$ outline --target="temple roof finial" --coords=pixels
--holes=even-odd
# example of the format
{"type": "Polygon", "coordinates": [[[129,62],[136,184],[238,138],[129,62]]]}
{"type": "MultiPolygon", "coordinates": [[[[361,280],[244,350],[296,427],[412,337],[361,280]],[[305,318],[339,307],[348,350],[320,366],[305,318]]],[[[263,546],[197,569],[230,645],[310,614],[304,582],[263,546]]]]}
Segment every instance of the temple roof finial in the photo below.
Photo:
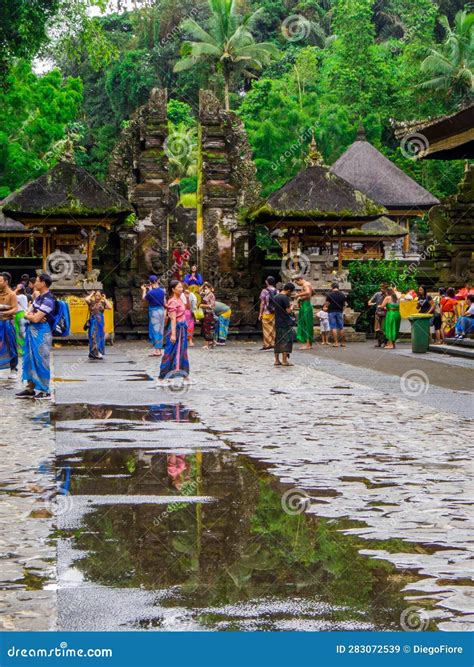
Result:
{"type": "Polygon", "coordinates": [[[62,161],[71,163],[75,164],[74,144],[72,140],[70,131],[71,130],[67,129],[66,134],[66,138],[64,142],[63,153],[61,157],[62,161]]]}
{"type": "Polygon", "coordinates": [[[311,139],[309,146],[307,161],[308,166],[314,166],[323,165],[323,160],[322,156],[317,147],[314,135],[314,130],[312,130],[311,139]]]}
{"type": "Polygon", "coordinates": [[[358,127],[356,138],[356,141],[365,141],[367,140],[365,131],[363,123],[360,120],[358,127]]]}

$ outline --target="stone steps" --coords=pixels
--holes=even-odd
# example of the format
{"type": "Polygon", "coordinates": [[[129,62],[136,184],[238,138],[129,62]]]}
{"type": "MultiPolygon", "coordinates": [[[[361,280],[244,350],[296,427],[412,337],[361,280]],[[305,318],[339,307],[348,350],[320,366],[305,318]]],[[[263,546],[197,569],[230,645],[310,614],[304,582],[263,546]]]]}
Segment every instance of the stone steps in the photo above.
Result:
{"type": "Polygon", "coordinates": [[[450,340],[446,340],[443,345],[429,345],[429,351],[440,354],[444,354],[448,356],[469,359],[474,360],[474,341],[472,340],[467,339],[460,341],[450,340]]]}

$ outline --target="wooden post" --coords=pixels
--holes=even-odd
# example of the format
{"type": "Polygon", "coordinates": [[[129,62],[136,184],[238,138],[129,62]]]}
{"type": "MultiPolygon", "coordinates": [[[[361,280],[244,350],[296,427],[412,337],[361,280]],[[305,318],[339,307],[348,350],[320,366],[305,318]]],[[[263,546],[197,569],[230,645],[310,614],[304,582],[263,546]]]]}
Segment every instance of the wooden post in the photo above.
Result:
{"type": "Polygon", "coordinates": [[[87,272],[89,275],[92,271],[93,265],[93,256],[94,242],[92,236],[92,229],[90,228],[88,229],[87,244],[87,272]]]}
{"type": "Polygon", "coordinates": [[[405,226],[407,230],[407,234],[403,237],[403,249],[404,253],[408,253],[410,249],[410,233],[409,218],[406,218],[405,222],[405,226]]]}
{"type": "Polygon", "coordinates": [[[47,239],[46,235],[43,235],[42,240],[42,270],[46,272],[47,264],[48,251],[47,246],[47,239]]]}
{"type": "Polygon", "coordinates": [[[338,241],[338,272],[341,272],[342,268],[342,240],[341,236],[339,236],[338,241]]]}

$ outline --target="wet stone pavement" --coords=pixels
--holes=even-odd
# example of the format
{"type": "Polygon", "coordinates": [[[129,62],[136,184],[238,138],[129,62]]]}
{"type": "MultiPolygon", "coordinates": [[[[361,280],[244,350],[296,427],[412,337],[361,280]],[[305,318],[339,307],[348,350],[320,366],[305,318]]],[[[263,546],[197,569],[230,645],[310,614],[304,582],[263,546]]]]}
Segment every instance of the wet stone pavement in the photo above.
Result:
{"type": "Polygon", "coordinates": [[[0,487],[9,504],[1,508],[1,609],[7,608],[3,629],[124,630],[328,630],[412,629],[471,630],[474,621],[472,575],[473,536],[469,497],[473,482],[468,420],[364,384],[362,369],[359,383],[331,374],[309,361],[287,369],[272,367],[272,355],[257,352],[257,345],[243,344],[210,351],[190,350],[194,385],[156,388],[158,361],[149,357],[146,343],[124,343],[108,349],[104,362],[88,362],[85,347],[55,350],[55,405],[14,403],[7,380],[1,401],[12,431],[3,438],[7,455],[0,464],[0,487]],[[18,526],[7,520],[16,515],[18,526]]]}

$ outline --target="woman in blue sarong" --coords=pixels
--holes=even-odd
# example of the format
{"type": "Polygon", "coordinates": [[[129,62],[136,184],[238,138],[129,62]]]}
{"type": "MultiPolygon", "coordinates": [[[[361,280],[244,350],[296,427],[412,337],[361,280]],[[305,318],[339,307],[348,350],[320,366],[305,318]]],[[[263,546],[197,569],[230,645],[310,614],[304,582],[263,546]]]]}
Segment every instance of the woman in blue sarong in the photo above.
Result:
{"type": "Polygon", "coordinates": [[[156,276],[152,275],[149,278],[149,284],[142,286],[142,299],[148,305],[149,321],[149,338],[154,349],[150,356],[162,356],[164,338],[165,310],[166,293],[164,288],[160,284],[156,276]]]}
{"type": "Polygon", "coordinates": [[[185,305],[181,299],[183,291],[183,286],[181,282],[176,280],[171,280],[169,287],[169,298],[166,305],[169,319],[169,324],[166,334],[166,341],[164,353],[161,363],[159,376],[160,380],[167,380],[171,381],[175,378],[182,378],[187,379],[189,375],[188,346],[188,335],[185,311],[185,305]]]}
{"type": "Polygon", "coordinates": [[[26,384],[26,389],[16,395],[17,398],[49,399],[50,371],[50,354],[53,340],[52,327],[56,305],[56,301],[49,288],[52,282],[51,277],[44,273],[38,276],[35,283],[35,289],[38,295],[34,300],[30,310],[24,315],[27,321],[22,366],[22,379],[26,384]]]}
{"type": "Polygon", "coordinates": [[[102,360],[105,353],[105,326],[104,311],[113,308],[104,295],[100,290],[96,290],[84,299],[89,307],[88,338],[89,336],[89,359],[102,360]]]}

